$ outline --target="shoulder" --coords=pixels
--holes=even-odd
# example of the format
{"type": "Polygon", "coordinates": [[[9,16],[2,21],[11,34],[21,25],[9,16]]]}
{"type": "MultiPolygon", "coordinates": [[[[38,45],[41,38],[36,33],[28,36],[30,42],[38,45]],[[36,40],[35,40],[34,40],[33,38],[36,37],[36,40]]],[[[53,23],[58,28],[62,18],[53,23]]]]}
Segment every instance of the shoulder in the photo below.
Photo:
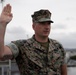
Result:
{"type": "Polygon", "coordinates": [[[64,50],[64,48],[62,44],[58,41],[54,39],[48,39],[50,40],[50,44],[51,43],[59,49],[64,50]]]}
{"type": "Polygon", "coordinates": [[[25,41],[27,40],[23,40],[19,39],[21,40],[12,41],[12,43],[16,44],[18,47],[18,45],[22,45],[27,42],[25,41]]]}
{"type": "Polygon", "coordinates": [[[17,46],[21,46],[25,44],[25,45],[30,44],[33,42],[33,39],[31,38],[27,39],[22,39],[14,41],[11,42],[17,45],[17,46]]]}
{"type": "Polygon", "coordinates": [[[54,39],[50,39],[50,40],[56,49],[60,51],[62,56],[65,56],[66,52],[64,47],[63,46],[60,42],[54,39]]]}
{"type": "Polygon", "coordinates": [[[57,45],[61,45],[62,44],[58,41],[54,39],[49,39],[50,42],[57,45]]]}

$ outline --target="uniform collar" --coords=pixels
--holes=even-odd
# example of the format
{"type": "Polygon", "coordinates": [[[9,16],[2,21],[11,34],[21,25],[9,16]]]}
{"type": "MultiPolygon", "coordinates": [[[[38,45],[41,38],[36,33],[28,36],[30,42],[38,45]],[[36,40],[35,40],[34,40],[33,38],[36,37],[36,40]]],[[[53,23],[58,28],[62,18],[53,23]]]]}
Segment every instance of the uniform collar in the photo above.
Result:
{"type": "MultiPolygon", "coordinates": [[[[47,52],[43,46],[40,46],[42,45],[38,42],[36,40],[34,36],[34,34],[31,39],[32,40],[27,39],[29,40],[27,41],[29,45],[30,43],[30,46],[34,47],[34,48],[43,52],[47,52]]],[[[55,46],[52,39],[48,38],[49,40],[49,46],[48,51],[50,52],[54,50],[55,48],[55,46]]]]}

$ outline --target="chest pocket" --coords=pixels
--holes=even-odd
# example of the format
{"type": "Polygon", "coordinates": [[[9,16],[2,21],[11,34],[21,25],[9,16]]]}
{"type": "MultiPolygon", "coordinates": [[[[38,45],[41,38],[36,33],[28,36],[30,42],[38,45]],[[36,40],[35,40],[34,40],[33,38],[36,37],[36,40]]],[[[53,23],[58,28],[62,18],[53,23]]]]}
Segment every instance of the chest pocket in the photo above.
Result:
{"type": "Polygon", "coordinates": [[[42,68],[43,67],[42,64],[41,60],[41,56],[38,55],[33,48],[32,49],[26,50],[26,54],[29,60],[30,60],[37,65],[42,68]]]}

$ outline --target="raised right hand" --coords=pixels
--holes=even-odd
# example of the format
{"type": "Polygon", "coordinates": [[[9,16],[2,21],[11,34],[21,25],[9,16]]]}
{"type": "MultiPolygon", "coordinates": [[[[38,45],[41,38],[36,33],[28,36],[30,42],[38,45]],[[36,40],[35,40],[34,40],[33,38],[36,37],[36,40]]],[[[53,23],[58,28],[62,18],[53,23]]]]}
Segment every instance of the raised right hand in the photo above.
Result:
{"type": "Polygon", "coordinates": [[[6,27],[7,24],[12,20],[13,16],[11,12],[11,6],[12,5],[8,4],[3,8],[1,15],[0,16],[0,25],[4,25],[6,27]]]}

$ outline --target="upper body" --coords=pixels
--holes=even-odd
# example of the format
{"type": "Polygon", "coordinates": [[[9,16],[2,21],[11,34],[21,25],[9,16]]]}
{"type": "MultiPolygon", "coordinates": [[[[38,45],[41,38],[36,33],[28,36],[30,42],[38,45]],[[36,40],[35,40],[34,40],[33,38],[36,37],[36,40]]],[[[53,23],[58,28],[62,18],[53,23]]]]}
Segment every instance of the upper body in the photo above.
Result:
{"type": "MultiPolygon", "coordinates": [[[[53,23],[53,21],[51,21],[51,13],[47,10],[42,10],[35,12],[32,16],[32,18],[33,22],[32,27],[35,33],[34,38],[36,39],[33,41],[31,41],[31,38],[29,43],[28,39],[25,43],[21,44],[20,45],[19,47],[18,43],[17,45],[16,42],[12,42],[14,43],[13,45],[9,46],[4,46],[4,40],[5,32],[7,25],[12,19],[13,16],[11,12],[11,7],[8,3],[4,8],[1,14],[0,19],[0,58],[1,60],[5,59],[3,60],[8,59],[12,59],[13,57],[16,59],[17,63],[19,66],[20,71],[24,71],[23,70],[21,70],[24,66],[24,69],[27,69],[26,70],[28,74],[28,69],[29,67],[31,69],[33,65],[34,70],[30,70],[32,71],[30,72],[37,73],[34,71],[38,70],[38,72],[39,73],[40,70],[40,73],[42,68],[42,70],[44,73],[43,69],[46,71],[47,69],[48,74],[47,75],[67,75],[67,69],[66,69],[67,67],[65,63],[65,55],[63,47],[58,43],[57,44],[58,46],[59,44],[60,48],[57,48],[56,45],[52,44],[52,42],[50,38],[48,42],[48,38],[48,37],[50,33],[51,27],[51,23],[53,23]],[[46,47],[45,48],[47,49],[43,49],[43,46],[45,45],[41,44],[42,43],[46,43],[47,41],[48,43],[46,47]],[[41,50],[41,53],[37,54],[39,50],[41,50]],[[14,54],[14,49],[13,51],[14,47],[16,50],[16,51],[14,54]],[[46,57],[47,61],[43,59],[44,58],[46,57]],[[15,54],[16,54],[17,53],[18,55],[14,57],[15,54]],[[42,51],[46,50],[48,51],[44,52],[42,51]],[[38,43],[39,41],[41,43],[40,44],[38,43]],[[23,47],[21,48],[20,48],[21,45],[23,47]],[[31,62],[29,63],[29,61],[33,61],[31,62]],[[11,46],[13,46],[13,47],[12,49],[11,46]],[[29,44],[30,46],[30,47],[28,46],[29,44]],[[32,54],[33,52],[34,54],[34,55],[32,54]],[[38,61],[35,60],[39,59],[38,60],[38,61]],[[31,67],[28,66],[30,65],[31,67]],[[44,67],[46,68],[45,70],[44,67]],[[23,66],[22,64],[23,62],[23,66]],[[52,67],[52,71],[51,69],[52,67]],[[38,69],[39,69],[40,69],[39,71],[38,69]],[[36,52],[37,50],[37,53],[36,52]],[[25,60],[22,60],[23,59],[25,60]],[[30,64],[31,63],[31,66],[30,64]],[[26,65],[27,64],[29,65],[26,65]],[[26,68],[25,67],[28,67],[26,68]]],[[[46,74],[40,74],[40,75],[44,75],[46,74]]],[[[26,72],[22,72],[24,73],[26,72]]]]}
{"type": "Polygon", "coordinates": [[[64,49],[60,43],[55,40],[48,38],[48,43],[47,42],[45,43],[38,42],[35,38],[35,34],[33,37],[27,40],[23,40],[11,41],[13,42],[7,45],[10,49],[11,49],[13,54],[13,58],[15,58],[19,68],[20,72],[21,75],[35,75],[33,74],[38,75],[62,75],[61,72],[61,67],[66,64],[65,57],[65,53],[64,49]],[[48,45],[48,48],[47,46],[48,45]]]}

